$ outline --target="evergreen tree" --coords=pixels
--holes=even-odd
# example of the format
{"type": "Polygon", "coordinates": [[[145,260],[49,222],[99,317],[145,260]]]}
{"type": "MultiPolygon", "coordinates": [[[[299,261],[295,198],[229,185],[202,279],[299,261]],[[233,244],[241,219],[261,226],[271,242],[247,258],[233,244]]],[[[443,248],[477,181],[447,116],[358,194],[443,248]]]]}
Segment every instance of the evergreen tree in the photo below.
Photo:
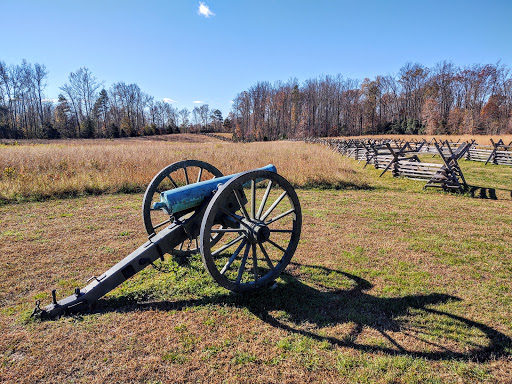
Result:
{"type": "Polygon", "coordinates": [[[94,121],[89,117],[82,122],[81,126],[81,137],[84,138],[94,138],[95,136],[94,121]]]}
{"type": "Polygon", "coordinates": [[[97,132],[102,136],[105,136],[107,133],[107,129],[108,103],[109,99],[106,89],[101,89],[99,96],[94,105],[92,114],[94,119],[97,132]]]}

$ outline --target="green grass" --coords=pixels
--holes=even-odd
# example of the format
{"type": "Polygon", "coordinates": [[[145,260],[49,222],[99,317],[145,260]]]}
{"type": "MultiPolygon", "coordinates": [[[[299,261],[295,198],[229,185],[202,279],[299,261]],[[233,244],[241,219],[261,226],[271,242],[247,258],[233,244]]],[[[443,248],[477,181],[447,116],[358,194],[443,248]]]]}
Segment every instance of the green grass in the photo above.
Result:
{"type": "MultiPolygon", "coordinates": [[[[2,307],[0,314],[0,382],[41,382],[252,382],[456,383],[504,382],[512,376],[512,289],[509,282],[512,271],[512,202],[506,199],[491,200],[434,191],[422,191],[423,183],[377,175],[381,172],[366,168],[368,189],[298,189],[304,217],[302,235],[295,257],[274,288],[246,295],[232,294],[216,284],[203,267],[200,255],[194,255],[185,266],[169,257],[161,265],[164,273],[148,267],[100,300],[90,313],[43,322],[27,320],[36,299],[48,304],[52,287],[57,289],[58,298],[68,295],[91,276],[100,274],[146,241],[140,218],[140,195],[118,194],[0,206],[0,300],[2,307]]],[[[461,162],[468,182],[512,189],[509,169],[477,163],[461,162]]]]}

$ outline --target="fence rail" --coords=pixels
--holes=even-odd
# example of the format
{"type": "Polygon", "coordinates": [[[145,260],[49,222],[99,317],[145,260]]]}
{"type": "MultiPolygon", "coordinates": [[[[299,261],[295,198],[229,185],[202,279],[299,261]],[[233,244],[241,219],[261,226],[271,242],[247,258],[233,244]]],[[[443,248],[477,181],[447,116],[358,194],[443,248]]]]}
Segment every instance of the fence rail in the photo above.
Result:
{"type": "Polygon", "coordinates": [[[444,190],[454,190],[462,192],[469,188],[459,164],[460,159],[479,161],[488,163],[512,166],[512,142],[507,145],[501,140],[489,146],[479,145],[474,141],[468,142],[460,142],[438,141],[434,139],[428,141],[424,139],[410,141],[395,139],[340,139],[308,138],[303,141],[310,143],[320,143],[328,146],[333,150],[343,155],[365,163],[365,167],[372,164],[376,169],[382,170],[381,176],[389,170],[394,177],[403,177],[427,182],[423,188],[440,188],[444,190]],[[419,156],[430,155],[442,158],[442,163],[422,162],[419,156]]]}

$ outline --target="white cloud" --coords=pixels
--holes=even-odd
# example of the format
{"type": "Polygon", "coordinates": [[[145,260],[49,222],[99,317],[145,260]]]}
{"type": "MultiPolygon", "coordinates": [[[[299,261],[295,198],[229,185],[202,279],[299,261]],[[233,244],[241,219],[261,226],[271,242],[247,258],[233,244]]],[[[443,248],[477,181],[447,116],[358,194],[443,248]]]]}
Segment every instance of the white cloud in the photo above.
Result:
{"type": "Polygon", "coordinates": [[[199,2],[199,7],[197,12],[199,16],[200,15],[201,15],[207,18],[208,18],[215,15],[205,3],[201,2],[199,2]]]}
{"type": "Polygon", "coordinates": [[[162,101],[165,103],[174,103],[179,102],[170,98],[164,98],[162,101]]]}
{"type": "Polygon", "coordinates": [[[205,101],[195,100],[197,101],[193,101],[193,103],[198,104],[203,104],[204,102],[205,101]]]}

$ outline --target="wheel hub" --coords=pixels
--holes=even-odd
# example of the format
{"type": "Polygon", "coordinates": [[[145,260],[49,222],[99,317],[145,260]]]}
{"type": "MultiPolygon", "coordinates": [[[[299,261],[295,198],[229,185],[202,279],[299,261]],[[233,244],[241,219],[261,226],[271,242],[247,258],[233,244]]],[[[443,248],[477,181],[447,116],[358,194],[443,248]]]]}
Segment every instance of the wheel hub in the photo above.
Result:
{"type": "Polygon", "coordinates": [[[260,221],[256,221],[254,222],[250,222],[246,223],[247,227],[245,229],[245,234],[249,242],[249,243],[253,244],[266,242],[270,237],[270,230],[264,222],[260,221]]]}

